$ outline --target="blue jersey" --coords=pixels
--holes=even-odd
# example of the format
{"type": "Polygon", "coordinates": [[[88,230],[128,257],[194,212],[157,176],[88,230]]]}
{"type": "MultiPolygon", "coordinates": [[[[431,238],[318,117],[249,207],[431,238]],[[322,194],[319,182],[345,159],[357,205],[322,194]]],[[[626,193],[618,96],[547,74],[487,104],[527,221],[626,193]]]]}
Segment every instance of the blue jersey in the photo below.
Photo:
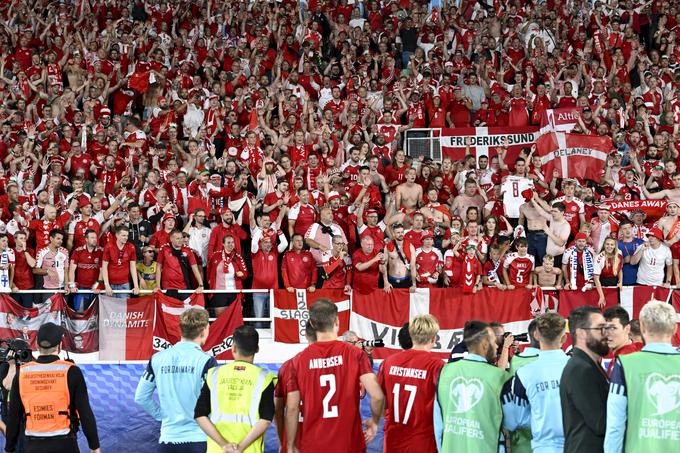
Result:
{"type": "Polygon", "coordinates": [[[502,396],[504,416],[504,425],[508,430],[513,431],[521,427],[530,427],[532,432],[532,448],[535,453],[543,453],[562,452],[564,447],[564,434],[562,425],[560,391],[560,378],[569,358],[562,350],[539,351],[538,359],[518,369],[511,385],[506,387],[502,396]]]}
{"type": "MultiPolygon", "coordinates": [[[[621,240],[618,241],[618,248],[621,252],[624,259],[627,257],[632,257],[636,251],[644,242],[642,239],[637,238],[633,238],[633,241],[629,242],[625,242],[621,240]]],[[[635,285],[637,280],[638,264],[634,265],[625,262],[622,267],[623,279],[623,285],[635,285]]]]}
{"type": "Polygon", "coordinates": [[[207,438],[194,419],[194,409],[206,376],[208,369],[217,365],[216,360],[204,352],[197,343],[182,341],[168,349],[159,352],[153,355],[138,385],[135,396],[135,401],[157,420],[161,421],[160,443],[205,442],[207,438]],[[153,392],[158,389],[159,404],[153,398],[153,392]]]}

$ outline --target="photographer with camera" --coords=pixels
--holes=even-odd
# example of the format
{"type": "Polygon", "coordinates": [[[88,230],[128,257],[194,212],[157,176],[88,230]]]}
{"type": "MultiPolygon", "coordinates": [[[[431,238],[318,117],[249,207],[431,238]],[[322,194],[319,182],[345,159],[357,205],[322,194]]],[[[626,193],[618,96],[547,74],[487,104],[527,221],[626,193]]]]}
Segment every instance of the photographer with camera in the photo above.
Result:
{"type": "Polygon", "coordinates": [[[20,422],[25,419],[26,453],[61,453],[78,452],[77,436],[78,426],[81,422],[91,453],[99,453],[99,441],[95,418],[90,406],[85,381],[80,369],[71,362],[59,359],[64,329],[54,323],[46,323],[39,328],[37,339],[39,355],[37,360],[22,364],[13,380],[10,393],[10,402],[6,434],[7,440],[5,452],[15,452],[20,430],[20,422]]]}
{"type": "MultiPolygon", "coordinates": [[[[4,435],[6,432],[6,423],[8,415],[9,394],[11,389],[14,378],[20,365],[33,360],[32,352],[28,342],[19,338],[0,340],[0,391],[1,395],[0,410],[2,421],[0,421],[0,430],[4,435]]],[[[25,443],[22,424],[21,433],[17,441],[16,450],[19,453],[23,453],[25,443]]]]}
{"type": "Polygon", "coordinates": [[[375,347],[380,347],[384,346],[384,342],[381,340],[361,340],[355,332],[348,330],[342,336],[342,340],[347,343],[355,346],[363,350],[367,355],[372,368],[374,365],[374,360],[372,354],[375,347]]]}

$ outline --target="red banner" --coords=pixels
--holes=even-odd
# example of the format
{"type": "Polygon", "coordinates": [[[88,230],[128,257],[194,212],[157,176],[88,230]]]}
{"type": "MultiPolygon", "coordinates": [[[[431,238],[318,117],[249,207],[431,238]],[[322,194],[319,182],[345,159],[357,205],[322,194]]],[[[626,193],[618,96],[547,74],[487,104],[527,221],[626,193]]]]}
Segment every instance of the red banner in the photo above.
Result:
{"type": "Polygon", "coordinates": [[[558,178],[578,178],[599,181],[602,175],[608,154],[613,148],[613,143],[609,137],[604,137],[556,132],[541,135],[536,142],[537,155],[542,157],[543,171],[548,181],[552,180],[554,169],[559,174],[558,178]]]}
{"type": "Polygon", "coordinates": [[[442,129],[440,141],[442,156],[461,161],[466,156],[466,143],[469,144],[469,153],[477,157],[485,155],[490,159],[498,154],[496,149],[508,145],[508,152],[505,161],[514,163],[522,148],[530,148],[536,141],[538,137],[538,128],[534,127],[470,127],[464,128],[442,129]]]}
{"type": "Polygon", "coordinates": [[[447,357],[455,345],[462,341],[463,328],[466,321],[474,319],[490,322],[495,321],[503,323],[508,331],[515,333],[522,333],[527,331],[528,324],[532,318],[531,310],[532,292],[528,290],[502,291],[490,288],[475,294],[463,294],[456,289],[440,288],[436,289],[418,289],[414,294],[405,289],[396,289],[387,294],[381,289],[369,294],[353,294],[350,329],[356,332],[359,337],[367,340],[382,339],[385,343],[385,347],[376,349],[374,357],[383,358],[400,350],[397,337],[399,329],[413,316],[430,313],[438,319],[440,326],[440,331],[433,351],[447,357]]]}
{"type": "Polygon", "coordinates": [[[0,294],[0,338],[21,338],[30,343],[32,350],[36,349],[36,340],[38,330],[43,323],[51,322],[62,326],[65,332],[62,346],[64,350],[76,353],[87,353],[99,351],[99,338],[97,325],[98,313],[98,304],[94,303],[86,312],[78,314],[68,307],[62,294],[56,294],[45,302],[28,309],[18,304],[14,299],[7,295],[0,294]]]}
{"type": "Polygon", "coordinates": [[[319,289],[312,293],[305,290],[299,289],[292,293],[278,289],[273,291],[273,304],[272,313],[274,320],[273,324],[275,341],[285,343],[306,343],[305,334],[305,329],[309,316],[308,309],[315,301],[321,298],[328,298],[338,306],[340,325],[340,335],[348,329],[350,313],[350,298],[341,290],[329,290],[319,289]]]}
{"type": "Polygon", "coordinates": [[[646,221],[651,222],[660,218],[666,214],[668,200],[650,200],[623,200],[611,201],[606,204],[612,212],[628,212],[636,210],[643,210],[647,215],[646,221]]]}

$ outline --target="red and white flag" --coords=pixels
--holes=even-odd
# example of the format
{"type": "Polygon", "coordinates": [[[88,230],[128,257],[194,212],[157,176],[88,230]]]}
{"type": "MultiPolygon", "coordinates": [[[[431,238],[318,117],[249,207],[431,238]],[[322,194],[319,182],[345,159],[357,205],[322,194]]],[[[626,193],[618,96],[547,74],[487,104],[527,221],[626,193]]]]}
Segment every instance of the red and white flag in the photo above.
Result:
{"type": "Polygon", "coordinates": [[[285,343],[307,343],[305,336],[305,328],[309,318],[309,307],[317,300],[321,298],[328,298],[338,306],[338,314],[340,322],[340,335],[348,329],[350,313],[350,298],[340,289],[329,290],[320,289],[310,293],[302,289],[297,289],[293,294],[283,289],[272,290],[270,299],[273,299],[273,317],[274,341],[285,343]]]}
{"type": "MultiPolygon", "coordinates": [[[[598,307],[599,295],[595,289],[589,289],[585,291],[577,290],[563,290],[559,291],[559,296],[558,313],[567,318],[570,312],[575,308],[586,305],[598,307]]],[[[605,297],[605,305],[604,309],[618,305],[618,288],[603,288],[603,292],[605,297]]]]}
{"type": "Polygon", "coordinates": [[[157,351],[167,348],[181,340],[181,334],[179,324],[179,318],[182,313],[193,306],[204,307],[204,298],[203,294],[193,293],[183,301],[167,296],[159,291],[154,293],[156,308],[156,317],[154,325],[153,338],[153,349],[157,351]]]}
{"type": "Polygon", "coordinates": [[[448,157],[454,160],[462,160],[466,154],[466,143],[469,144],[469,152],[477,158],[483,155],[491,158],[497,155],[496,149],[507,145],[509,150],[505,161],[514,162],[519,155],[522,148],[531,147],[536,141],[539,135],[538,128],[534,127],[468,127],[465,128],[442,129],[440,139],[442,157],[448,157]]]}
{"type": "Polygon", "coordinates": [[[243,320],[241,298],[237,298],[210,326],[209,334],[205,344],[203,345],[202,349],[219,360],[233,360],[233,354],[231,349],[233,342],[233,333],[235,329],[244,324],[243,320]]]}
{"type": "Polygon", "coordinates": [[[64,328],[63,349],[69,352],[84,353],[96,352],[99,348],[99,337],[97,324],[98,314],[98,303],[93,303],[89,309],[83,313],[77,313],[68,307],[62,294],[55,294],[43,303],[28,309],[20,305],[12,298],[5,294],[0,294],[0,338],[20,338],[28,342],[32,349],[36,350],[36,343],[37,333],[41,325],[50,322],[60,325],[64,328]]]}
{"type": "Polygon", "coordinates": [[[540,133],[544,134],[552,132],[571,132],[581,116],[582,109],[578,107],[566,107],[568,108],[549,109],[545,110],[541,119],[541,124],[540,133]]]}
{"type": "Polygon", "coordinates": [[[458,290],[447,288],[419,289],[414,293],[410,293],[408,289],[393,289],[389,294],[380,289],[368,294],[353,293],[350,329],[356,332],[359,337],[367,340],[382,339],[385,344],[385,348],[377,348],[374,352],[374,357],[383,358],[401,350],[398,341],[398,333],[403,325],[416,315],[431,314],[438,319],[440,330],[433,351],[447,358],[454,346],[462,340],[465,322],[474,319],[490,322],[495,321],[503,323],[507,331],[518,333],[526,332],[532,316],[530,308],[532,297],[531,291],[524,289],[509,291],[501,291],[494,288],[488,288],[476,294],[464,294],[458,290]]]}
{"type": "Polygon", "coordinates": [[[672,340],[672,344],[676,347],[680,347],[680,292],[676,290],[672,291],[671,303],[674,308],[676,313],[676,317],[677,327],[674,335],[672,340]]]}
{"type": "Polygon", "coordinates": [[[668,303],[671,297],[671,290],[663,287],[641,286],[629,286],[621,288],[620,292],[620,305],[627,310],[631,319],[638,319],[640,311],[644,305],[650,301],[655,300],[662,301],[668,303]]]}
{"type": "Polygon", "coordinates": [[[542,158],[542,168],[547,180],[553,180],[553,170],[557,170],[560,178],[578,178],[599,181],[603,172],[607,157],[613,146],[611,138],[605,137],[575,134],[557,133],[553,132],[539,137],[536,143],[537,154],[542,158]]]}
{"type": "Polygon", "coordinates": [[[99,298],[100,306],[99,331],[99,344],[100,348],[99,355],[99,360],[147,360],[153,353],[152,343],[156,310],[155,299],[153,295],[136,298],[123,299],[101,295],[99,298]]]}
{"type": "Polygon", "coordinates": [[[530,305],[533,316],[538,316],[547,312],[556,310],[558,305],[558,291],[554,290],[544,290],[540,287],[536,287],[532,292],[533,297],[530,305]]]}

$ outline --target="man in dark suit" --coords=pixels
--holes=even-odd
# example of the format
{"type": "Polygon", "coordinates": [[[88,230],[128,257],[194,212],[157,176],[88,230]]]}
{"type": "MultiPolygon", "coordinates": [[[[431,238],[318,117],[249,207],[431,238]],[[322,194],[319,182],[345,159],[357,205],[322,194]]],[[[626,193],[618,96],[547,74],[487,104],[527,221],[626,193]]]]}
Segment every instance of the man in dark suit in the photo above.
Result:
{"type": "Polygon", "coordinates": [[[608,378],[600,362],[603,356],[608,353],[608,346],[605,334],[606,321],[598,308],[590,306],[575,308],[569,315],[569,327],[574,346],[572,355],[563,372],[560,383],[560,392],[563,426],[565,438],[564,453],[597,453],[602,452],[606,427],[606,409],[608,389],[608,378]]]}

